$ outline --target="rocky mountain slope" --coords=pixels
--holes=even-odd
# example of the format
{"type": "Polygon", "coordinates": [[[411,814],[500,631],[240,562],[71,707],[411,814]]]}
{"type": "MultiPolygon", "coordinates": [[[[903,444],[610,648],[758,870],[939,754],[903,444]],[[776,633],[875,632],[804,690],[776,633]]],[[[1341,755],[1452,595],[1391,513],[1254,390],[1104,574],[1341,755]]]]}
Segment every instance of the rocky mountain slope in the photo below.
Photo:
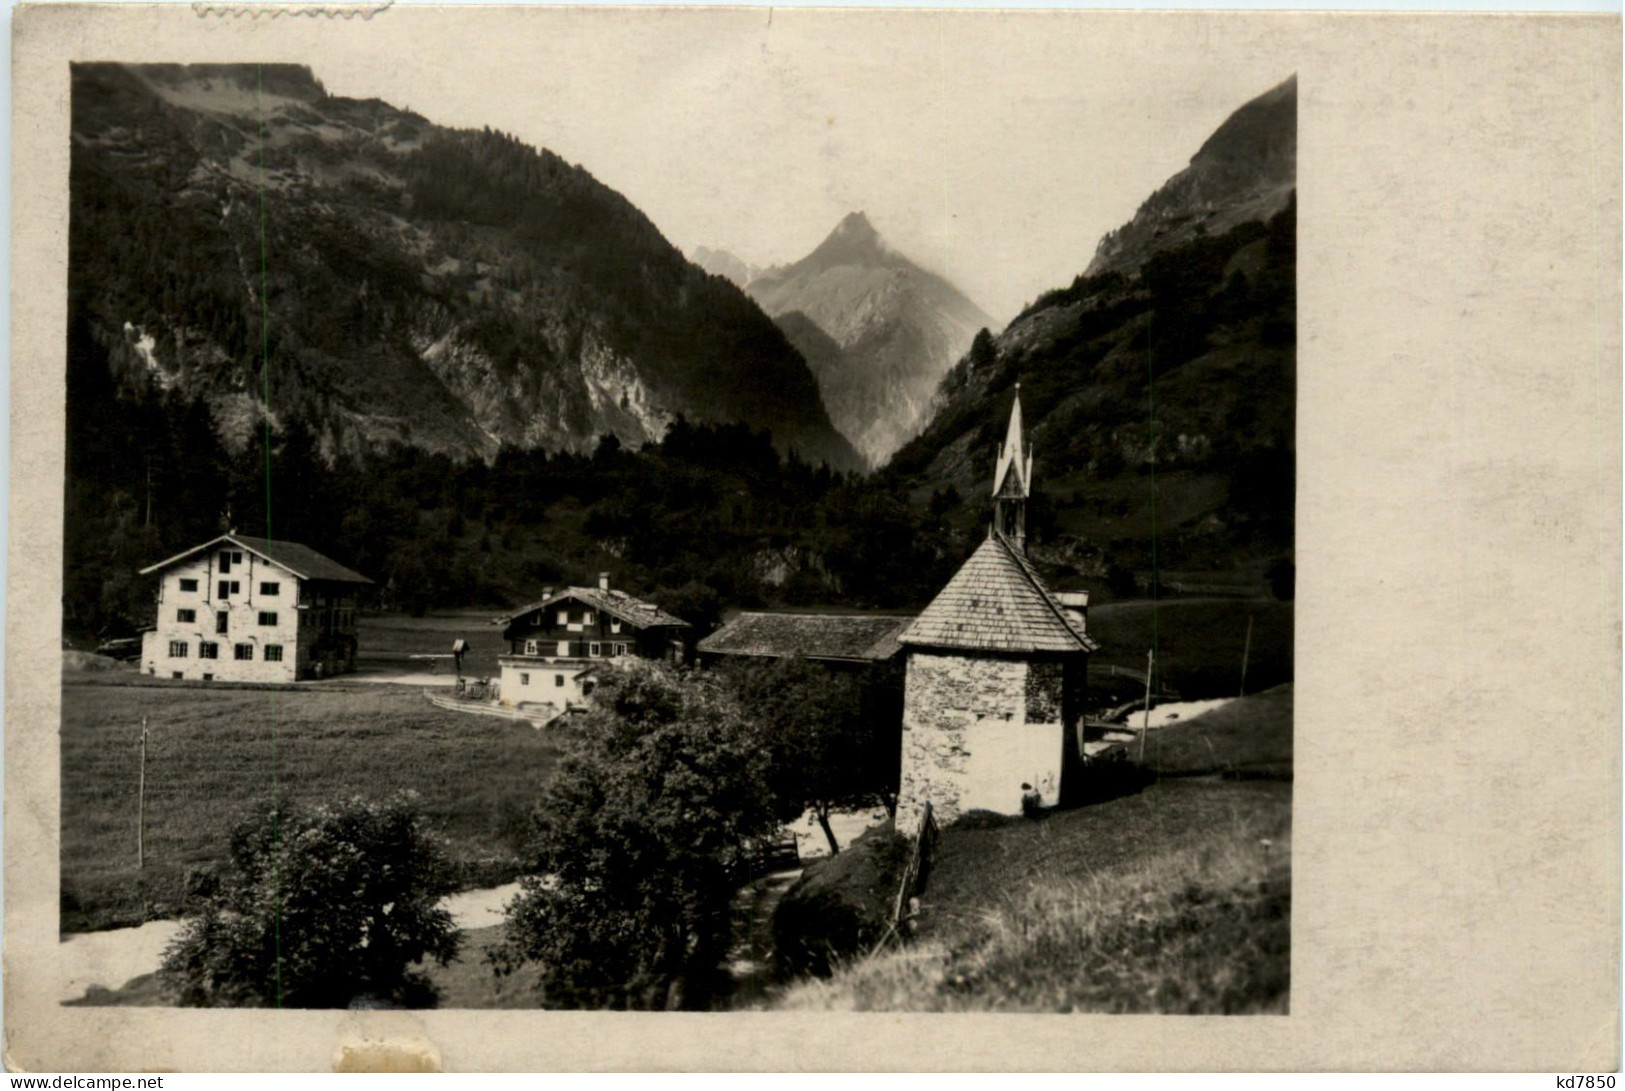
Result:
{"type": "Polygon", "coordinates": [[[321,452],[355,454],[397,443],[460,456],[490,456],[501,447],[585,450],[607,433],[630,445],[661,437],[674,418],[769,425],[779,446],[848,469],[861,461],[831,425],[811,372],[777,327],[735,286],[688,263],[637,208],[582,169],[497,132],[449,130],[384,102],[331,97],[307,69],[295,66],[134,66],[85,64],[74,66],[70,298],[77,345],[97,345],[104,360],[77,360],[72,367],[106,370],[125,391],[159,388],[205,399],[227,445],[239,448],[268,421],[277,432],[295,420],[316,436],[321,452]]]}
{"type": "Polygon", "coordinates": [[[765,270],[761,267],[750,264],[727,250],[698,246],[691,251],[690,260],[706,272],[726,278],[742,289],[765,270]]]}
{"type": "Polygon", "coordinates": [[[1239,109],[1220,126],[1191,159],[1188,167],[1168,180],[1139,209],[1131,222],[1103,237],[1085,274],[1096,275],[1114,271],[1133,274],[1156,251],[1178,247],[1202,235],[1219,235],[1244,222],[1267,220],[1283,208],[1295,188],[1297,86],[1295,75],[1239,109]]]}
{"type": "Polygon", "coordinates": [[[920,429],[932,394],[947,369],[968,348],[977,331],[992,324],[992,319],[946,280],[923,269],[886,244],[862,211],[849,214],[817,248],[798,262],[766,271],[749,284],[747,291],[781,326],[812,366],[831,417],[837,427],[872,464],[880,464],[920,429]],[[831,355],[823,342],[810,341],[809,323],[840,350],[831,355]]]}
{"type": "Polygon", "coordinates": [[[931,503],[968,532],[985,523],[993,459],[1017,383],[1034,450],[1037,499],[1028,517],[1034,551],[1043,561],[1086,580],[1145,581],[1151,570],[1197,573],[1195,587],[1227,581],[1260,589],[1290,555],[1293,543],[1295,402],[1295,82],[1291,80],[1236,111],[1183,171],[1148,200],[1133,221],[1104,239],[1093,264],[1069,286],[1043,295],[995,338],[981,339],[942,381],[928,428],[896,454],[885,472],[896,488],[931,503]]]}

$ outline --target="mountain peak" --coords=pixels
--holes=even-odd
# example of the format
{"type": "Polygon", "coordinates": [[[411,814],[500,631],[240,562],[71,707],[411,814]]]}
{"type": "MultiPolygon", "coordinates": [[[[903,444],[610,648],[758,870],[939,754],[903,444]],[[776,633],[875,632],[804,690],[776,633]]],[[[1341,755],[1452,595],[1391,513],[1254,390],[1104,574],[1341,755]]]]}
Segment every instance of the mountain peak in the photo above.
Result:
{"type": "Polygon", "coordinates": [[[830,234],[804,261],[824,265],[848,264],[874,261],[890,257],[891,252],[864,212],[860,210],[846,215],[830,234]]]}

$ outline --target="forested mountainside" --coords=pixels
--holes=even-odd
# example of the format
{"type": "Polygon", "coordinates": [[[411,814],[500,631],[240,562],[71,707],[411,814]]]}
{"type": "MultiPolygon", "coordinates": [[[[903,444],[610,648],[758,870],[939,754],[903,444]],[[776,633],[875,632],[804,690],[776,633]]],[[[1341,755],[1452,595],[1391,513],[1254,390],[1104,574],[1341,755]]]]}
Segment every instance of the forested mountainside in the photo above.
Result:
{"type": "Polygon", "coordinates": [[[73,361],[126,393],[158,389],[204,399],[227,449],[244,450],[266,419],[278,435],[295,420],[311,432],[323,457],[369,452],[391,443],[489,459],[500,446],[586,451],[605,433],[632,445],[659,438],[673,418],[769,426],[781,448],[842,469],[858,466],[857,456],[829,423],[811,373],[777,328],[732,284],[691,265],[633,205],[580,168],[498,132],[450,130],[382,102],[331,97],[307,68],[286,65],[142,66],[79,64],[73,72],[70,292],[77,344],[93,354],[73,361]]]}
{"type": "Polygon", "coordinates": [[[1146,582],[1152,569],[1193,574],[1191,581],[1261,587],[1291,559],[1294,523],[1296,214],[1290,151],[1295,145],[1295,80],[1242,107],[1206,144],[1192,165],[1152,196],[1131,223],[1103,240],[1095,266],[1106,266],[1038,299],[996,337],[980,337],[942,382],[930,426],[895,456],[883,476],[921,502],[932,496],[954,525],[970,527],[984,517],[995,452],[1017,383],[1036,458],[1035,551],[1042,561],[1087,579],[1146,582]],[[1193,183],[1222,158],[1224,188],[1193,183]],[[1287,190],[1264,200],[1284,179],[1287,190]]]}
{"type": "Polygon", "coordinates": [[[977,331],[993,323],[991,318],[944,278],[922,269],[884,241],[863,212],[850,213],[815,250],[797,262],[763,271],[749,283],[748,292],[778,322],[812,367],[833,423],[871,464],[879,465],[924,425],[933,390],[951,365],[964,353],[977,331]]]}

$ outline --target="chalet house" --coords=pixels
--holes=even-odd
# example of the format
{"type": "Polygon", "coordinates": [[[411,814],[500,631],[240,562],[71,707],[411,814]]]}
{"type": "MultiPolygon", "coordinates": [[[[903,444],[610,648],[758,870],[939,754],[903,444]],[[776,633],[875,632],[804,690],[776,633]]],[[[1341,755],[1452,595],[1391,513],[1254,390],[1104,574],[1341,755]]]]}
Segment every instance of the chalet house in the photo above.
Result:
{"type": "Polygon", "coordinates": [[[556,592],[546,589],[541,600],[524,607],[507,619],[503,635],[510,653],[499,657],[500,672],[499,703],[505,706],[550,705],[562,711],[583,704],[594,686],[593,672],[606,661],[625,656],[683,661],[688,623],[624,592],[610,588],[609,573],[600,573],[597,587],[568,587],[556,592]]]}
{"type": "Polygon", "coordinates": [[[1032,456],[1024,451],[1018,386],[1006,440],[998,455],[993,489],[994,519],[988,536],[930,604],[897,638],[907,653],[897,825],[901,833],[917,832],[927,801],[937,821],[947,823],[969,809],[983,809],[1002,814],[1021,814],[1024,796],[1035,794],[1043,807],[1058,803],[1064,780],[1077,775],[1082,759],[1083,704],[1088,658],[1098,647],[1086,631],[1086,594],[1057,595],[1050,593],[1025,553],[1025,507],[1032,485],[1032,456]]]}
{"type": "Polygon", "coordinates": [[[712,665],[733,658],[777,659],[798,658],[818,662],[835,669],[873,666],[892,661],[902,650],[897,638],[914,617],[865,614],[817,614],[742,612],[696,645],[701,664],[712,665]]]}
{"type": "Polygon", "coordinates": [[[212,681],[285,682],[352,671],[355,666],[357,597],[370,580],[304,545],[227,534],[143,569],[140,574],[159,576],[156,626],[143,634],[141,668],[152,676],[212,681]]]}

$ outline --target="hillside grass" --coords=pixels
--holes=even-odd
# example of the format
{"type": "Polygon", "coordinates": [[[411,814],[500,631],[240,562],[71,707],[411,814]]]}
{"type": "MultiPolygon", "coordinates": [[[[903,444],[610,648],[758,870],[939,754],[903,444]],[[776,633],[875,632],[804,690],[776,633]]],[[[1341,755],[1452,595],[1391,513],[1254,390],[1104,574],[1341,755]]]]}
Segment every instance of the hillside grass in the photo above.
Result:
{"type": "Polygon", "coordinates": [[[1291,769],[1291,690],[1283,687],[1160,732],[1169,745],[1146,763],[1164,774],[1137,793],[1035,820],[982,817],[943,830],[922,899],[915,943],[843,965],[831,978],[799,981],[778,997],[775,1007],[793,1010],[1162,1012],[1167,1013],[1285,1013],[1289,1004],[1291,784],[1283,779],[1235,779],[1237,769],[1291,769]]]}
{"type": "Polygon", "coordinates": [[[1256,692],[1293,680],[1293,604],[1289,601],[1218,598],[1190,598],[1119,602],[1090,608],[1088,629],[1102,647],[1091,659],[1091,686],[1105,686],[1112,665],[1144,672],[1148,649],[1157,648],[1157,685],[1170,687],[1185,698],[1235,697],[1241,692],[1241,669],[1249,616],[1253,621],[1246,687],[1248,692],[1256,692]]]}
{"type": "Polygon", "coordinates": [[[299,802],[317,803],[352,794],[376,798],[403,789],[416,791],[431,826],[445,838],[462,886],[492,885],[513,878],[519,870],[517,851],[530,808],[554,768],[560,751],[550,734],[508,721],[441,710],[426,703],[419,688],[354,684],[269,690],[194,688],[108,684],[99,677],[95,684],[68,679],[63,687],[62,754],[61,928],[67,933],[127,925],[178,913],[190,871],[224,865],[233,823],[264,808],[278,791],[299,802]],[[146,774],[146,868],[136,868],[137,744],[143,715],[150,729],[146,774]]]}

